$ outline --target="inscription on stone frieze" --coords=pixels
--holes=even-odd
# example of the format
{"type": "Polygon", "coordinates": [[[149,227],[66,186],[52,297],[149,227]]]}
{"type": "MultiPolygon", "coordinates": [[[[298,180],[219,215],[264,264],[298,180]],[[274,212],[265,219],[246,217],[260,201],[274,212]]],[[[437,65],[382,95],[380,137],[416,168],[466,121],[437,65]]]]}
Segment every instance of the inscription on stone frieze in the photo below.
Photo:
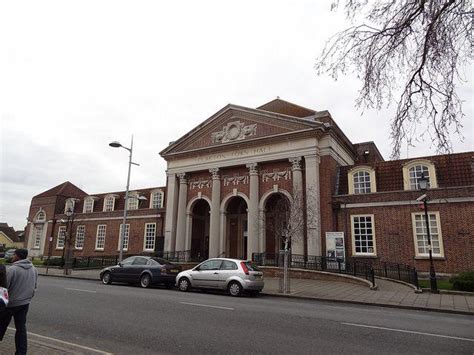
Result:
{"type": "Polygon", "coordinates": [[[262,154],[269,153],[272,149],[268,146],[264,146],[266,147],[261,147],[245,149],[232,151],[202,156],[197,157],[197,160],[202,163],[203,162],[209,162],[230,159],[244,157],[257,156],[262,154]]]}

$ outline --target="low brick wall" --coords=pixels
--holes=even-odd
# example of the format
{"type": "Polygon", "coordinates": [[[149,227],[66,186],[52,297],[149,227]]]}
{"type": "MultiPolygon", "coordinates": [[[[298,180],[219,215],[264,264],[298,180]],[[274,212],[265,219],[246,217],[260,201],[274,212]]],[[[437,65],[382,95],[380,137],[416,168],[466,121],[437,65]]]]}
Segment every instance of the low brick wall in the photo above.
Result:
{"type": "MultiPolygon", "coordinates": [[[[358,278],[350,275],[340,274],[318,271],[298,269],[290,269],[290,277],[294,279],[307,279],[328,281],[339,282],[343,282],[361,285],[369,287],[371,286],[370,282],[364,279],[358,278]]],[[[263,271],[265,277],[282,277],[283,271],[281,268],[271,267],[259,266],[259,269],[263,271]]]]}

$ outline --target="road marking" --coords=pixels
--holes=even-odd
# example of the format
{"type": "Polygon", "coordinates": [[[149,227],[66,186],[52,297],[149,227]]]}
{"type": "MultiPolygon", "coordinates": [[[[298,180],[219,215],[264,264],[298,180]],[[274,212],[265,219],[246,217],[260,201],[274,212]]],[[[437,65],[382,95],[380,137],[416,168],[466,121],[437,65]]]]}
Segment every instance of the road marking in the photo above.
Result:
{"type": "Polygon", "coordinates": [[[92,290],[79,289],[75,288],[64,288],[67,290],[79,291],[84,292],[95,293],[98,291],[92,290]]]}
{"type": "MultiPolygon", "coordinates": [[[[27,331],[28,335],[30,335],[43,339],[48,340],[62,344],[79,348],[101,354],[106,355],[113,355],[113,353],[103,351],[85,346],[80,345],[70,342],[63,341],[58,339],[45,336],[34,333],[27,331]]],[[[10,330],[14,331],[17,329],[10,327],[7,328],[10,330]]]]}
{"type": "Polygon", "coordinates": [[[351,326],[368,328],[384,330],[399,332],[404,333],[408,333],[421,335],[437,337],[452,339],[459,340],[474,342],[474,339],[451,336],[437,334],[422,332],[405,330],[401,329],[391,328],[382,327],[366,325],[361,324],[347,323],[342,322],[341,324],[351,326]]]}
{"type": "Polygon", "coordinates": [[[235,309],[233,308],[218,306],[209,305],[193,303],[184,302],[180,302],[181,304],[197,306],[202,307],[214,308],[218,309],[233,310],[235,309]]]}

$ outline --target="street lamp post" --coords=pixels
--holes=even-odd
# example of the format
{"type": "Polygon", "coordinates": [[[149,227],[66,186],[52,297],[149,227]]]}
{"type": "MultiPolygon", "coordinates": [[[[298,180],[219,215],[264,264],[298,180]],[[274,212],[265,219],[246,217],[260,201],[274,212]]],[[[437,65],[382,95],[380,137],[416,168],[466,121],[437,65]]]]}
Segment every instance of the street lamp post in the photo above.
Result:
{"type": "Polygon", "coordinates": [[[124,203],[124,211],[123,218],[122,227],[120,235],[119,262],[121,262],[123,257],[123,244],[125,233],[125,227],[127,215],[127,205],[129,197],[129,186],[130,182],[131,164],[139,166],[139,164],[132,162],[133,144],[133,135],[132,135],[130,148],[124,146],[117,141],[109,142],[109,146],[116,148],[123,148],[129,151],[129,159],[128,172],[126,188],[124,203]]]}
{"type": "MultiPolygon", "coordinates": [[[[71,260],[72,248],[71,244],[72,238],[72,230],[75,216],[72,207],[67,207],[69,208],[65,211],[66,217],[67,215],[65,242],[65,255],[64,272],[65,276],[70,274],[71,266],[71,260]]],[[[63,250],[64,253],[64,248],[63,250]]]]}
{"type": "MultiPolygon", "coordinates": [[[[430,289],[432,293],[439,293],[437,285],[436,275],[433,260],[432,251],[432,247],[430,231],[430,226],[428,212],[428,206],[427,206],[429,198],[425,193],[422,197],[424,212],[425,222],[427,237],[429,255],[430,267],[430,289]]],[[[422,172],[420,179],[419,177],[418,181],[419,187],[422,192],[426,192],[428,185],[428,180],[422,172]]]]}

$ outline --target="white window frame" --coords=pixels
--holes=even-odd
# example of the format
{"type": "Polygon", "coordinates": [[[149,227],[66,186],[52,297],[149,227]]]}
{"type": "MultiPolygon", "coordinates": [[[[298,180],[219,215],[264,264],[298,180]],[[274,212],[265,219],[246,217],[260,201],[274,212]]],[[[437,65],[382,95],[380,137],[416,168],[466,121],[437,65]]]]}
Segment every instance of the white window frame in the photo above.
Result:
{"type": "Polygon", "coordinates": [[[104,197],[104,201],[103,212],[111,212],[115,210],[115,196],[111,195],[108,195],[104,197]],[[111,210],[107,210],[107,205],[108,207],[107,201],[110,199],[112,199],[111,210]]]}
{"type": "Polygon", "coordinates": [[[56,247],[57,250],[61,250],[64,249],[66,238],[66,234],[67,230],[66,226],[59,226],[58,231],[56,247]]]}
{"type": "Polygon", "coordinates": [[[375,171],[372,167],[366,166],[358,166],[353,168],[348,171],[348,193],[351,194],[361,194],[372,193],[377,191],[376,186],[376,182],[375,171]],[[368,192],[356,192],[355,184],[354,182],[354,178],[356,174],[361,173],[359,172],[364,172],[369,174],[370,184],[370,191],[368,192]]]}
{"type": "Polygon", "coordinates": [[[377,255],[376,244],[375,221],[374,215],[372,214],[360,214],[356,215],[351,215],[351,227],[352,249],[352,254],[355,256],[375,256],[377,255]],[[355,220],[356,218],[360,218],[362,217],[366,218],[369,217],[371,218],[372,240],[372,245],[373,251],[371,252],[356,252],[356,245],[355,224],[355,220]]]}
{"type": "Polygon", "coordinates": [[[33,249],[40,249],[41,245],[42,235],[43,237],[44,224],[35,224],[34,227],[34,240],[33,249]]]}
{"type": "MultiPolygon", "coordinates": [[[[123,243],[123,251],[128,251],[129,242],[130,228],[130,224],[125,224],[125,231],[123,243]]],[[[120,241],[122,233],[123,224],[121,222],[119,229],[118,241],[117,250],[120,251],[120,241]]]]}
{"type": "Polygon", "coordinates": [[[97,226],[96,238],[95,245],[95,250],[99,251],[103,251],[105,248],[106,233],[106,229],[107,225],[103,224],[101,224],[97,226]],[[102,247],[99,246],[99,236],[102,240],[103,239],[102,243],[102,247]],[[103,231],[103,237],[102,234],[102,229],[103,231]]]}
{"type": "Polygon", "coordinates": [[[150,195],[150,207],[148,208],[163,208],[164,192],[161,190],[153,190],[150,195]],[[159,201],[160,202],[156,207],[155,204],[155,196],[160,196],[160,199],[156,198],[157,202],[159,201]]]}
{"type": "Polygon", "coordinates": [[[39,210],[41,211],[38,211],[34,219],[37,222],[45,222],[46,220],[46,214],[43,210],[39,210]]]}
{"type": "Polygon", "coordinates": [[[84,199],[83,213],[92,213],[94,210],[94,198],[90,197],[88,197],[84,199]],[[89,209],[88,207],[90,207],[90,211],[89,209]],[[90,206],[87,205],[90,204],[90,206]]]}
{"type": "Polygon", "coordinates": [[[417,159],[407,163],[403,166],[403,170],[404,190],[418,190],[418,177],[416,178],[414,187],[412,186],[410,176],[410,170],[418,166],[422,166],[426,167],[428,172],[428,176],[426,176],[429,180],[429,185],[428,185],[430,189],[436,188],[438,187],[436,173],[435,165],[431,161],[424,159],[417,159]]]}
{"type": "Polygon", "coordinates": [[[138,193],[134,192],[130,193],[129,192],[128,198],[127,202],[126,200],[127,206],[127,210],[135,210],[139,209],[139,201],[138,197],[139,197],[138,193]]]}
{"type": "Polygon", "coordinates": [[[79,225],[78,227],[77,225],[75,240],[75,249],[80,250],[82,250],[84,245],[85,239],[85,225],[79,225]],[[79,244],[78,241],[81,241],[81,245],[77,245],[79,244]],[[80,237],[82,238],[79,238],[80,237]]]}
{"type": "MultiPolygon", "coordinates": [[[[412,212],[412,224],[413,236],[415,251],[415,256],[420,257],[429,257],[429,251],[427,245],[427,238],[426,229],[425,216],[424,212],[412,212]],[[421,241],[425,246],[422,247],[427,250],[425,253],[419,251],[418,241],[417,220],[417,216],[422,223],[422,231],[420,234],[424,235],[423,236],[421,241]]],[[[440,216],[439,211],[428,211],[428,215],[430,227],[430,236],[432,247],[432,257],[444,257],[444,252],[442,232],[440,220],[440,216]],[[435,240],[439,245],[439,253],[434,253],[433,246],[435,240]],[[432,221],[436,222],[437,233],[433,233],[432,226],[431,227],[432,221]],[[432,239],[434,235],[436,235],[436,239],[432,239]]]]}
{"type": "Polygon", "coordinates": [[[143,250],[146,251],[154,251],[156,243],[156,223],[145,223],[144,234],[143,250]],[[152,248],[147,248],[147,241],[151,240],[151,238],[152,237],[153,239],[152,248]],[[153,226],[153,236],[150,234],[148,234],[149,230],[148,231],[148,226],[153,226]],[[149,238],[150,238],[150,239],[146,239],[149,238]]]}

